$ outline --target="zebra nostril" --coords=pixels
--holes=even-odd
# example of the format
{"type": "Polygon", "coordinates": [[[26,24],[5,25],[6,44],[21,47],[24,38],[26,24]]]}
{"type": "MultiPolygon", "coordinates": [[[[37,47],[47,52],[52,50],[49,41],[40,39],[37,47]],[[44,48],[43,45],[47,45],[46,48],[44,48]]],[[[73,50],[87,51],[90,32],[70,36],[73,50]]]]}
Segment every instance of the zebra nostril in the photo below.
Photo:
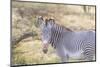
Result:
{"type": "Polygon", "coordinates": [[[47,54],[48,49],[47,51],[47,49],[43,49],[43,53],[47,54]]]}

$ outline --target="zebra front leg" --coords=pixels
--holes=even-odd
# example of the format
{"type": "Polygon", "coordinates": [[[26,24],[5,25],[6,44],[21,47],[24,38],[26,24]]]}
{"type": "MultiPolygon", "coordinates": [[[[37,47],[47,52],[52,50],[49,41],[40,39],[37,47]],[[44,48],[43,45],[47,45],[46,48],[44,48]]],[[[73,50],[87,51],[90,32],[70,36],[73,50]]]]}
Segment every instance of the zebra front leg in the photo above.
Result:
{"type": "Polygon", "coordinates": [[[68,57],[69,59],[68,54],[66,57],[66,53],[65,50],[61,47],[57,47],[56,50],[58,56],[60,57],[61,61],[59,62],[68,62],[68,57]]]}
{"type": "Polygon", "coordinates": [[[67,55],[65,56],[60,56],[61,60],[61,62],[68,62],[69,58],[69,56],[67,55]]]}

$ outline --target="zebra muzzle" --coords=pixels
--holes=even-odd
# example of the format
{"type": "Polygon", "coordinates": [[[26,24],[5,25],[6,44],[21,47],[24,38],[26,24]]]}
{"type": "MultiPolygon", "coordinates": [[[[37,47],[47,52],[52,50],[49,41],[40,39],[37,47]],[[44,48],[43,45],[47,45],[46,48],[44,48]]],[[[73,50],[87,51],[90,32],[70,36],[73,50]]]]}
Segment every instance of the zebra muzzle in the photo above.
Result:
{"type": "Polygon", "coordinates": [[[45,53],[45,55],[48,51],[48,46],[49,45],[45,44],[43,46],[43,53],[45,53]]]}
{"type": "Polygon", "coordinates": [[[47,54],[48,49],[43,49],[43,53],[47,54]]]}

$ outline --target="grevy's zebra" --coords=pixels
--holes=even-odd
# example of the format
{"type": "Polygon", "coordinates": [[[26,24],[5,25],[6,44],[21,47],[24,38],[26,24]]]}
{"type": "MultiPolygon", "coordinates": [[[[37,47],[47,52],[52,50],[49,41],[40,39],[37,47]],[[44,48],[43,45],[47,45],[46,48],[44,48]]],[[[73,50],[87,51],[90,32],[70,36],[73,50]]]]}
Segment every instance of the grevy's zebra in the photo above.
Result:
{"type": "Polygon", "coordinates": [[[89,61],[93,60],[93,58],[95,55],[95,31],[84,31],[76,32],[72,31],[69,29],[57,24],[54,19],[48,19],[44,20],[42,17],[38,17],[38,21],[40,25],[41,29],[41,37],[43,44],[43,52],[46,53],[47,53],[48,44],[50,44],[55,48],[58,55],[61,59],[62,62],[68,62],[68,58],[71,57],[75,56],[76,57],[80,57],[80,59],[83,59],[89,61]]]}

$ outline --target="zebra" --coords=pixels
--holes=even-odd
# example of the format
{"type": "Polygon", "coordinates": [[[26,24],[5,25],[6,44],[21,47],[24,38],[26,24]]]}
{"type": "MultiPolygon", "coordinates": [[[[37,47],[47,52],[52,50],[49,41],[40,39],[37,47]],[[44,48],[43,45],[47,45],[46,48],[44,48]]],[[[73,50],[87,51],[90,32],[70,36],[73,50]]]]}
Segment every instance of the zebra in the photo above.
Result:
{"type": "Polygon", "coordinates": [[[51,18],[47,19],[44,20],[42,16],[38,17],[38,23],[40,24],[41,32],[41,38],[43,45],[43,52],[46,53],[47,53],[48,49],[48,45],[51,44],[54,49],[55,49],[58,56],[60,57],[62,63],[63,62],[68,62],[70,56],[71,57],[78,57],[78,59],[81,59],[87,61],[92,61],[95,56],[95,47],[96,49],[95,44],[95,31],[90,30],[88,31],[78,31],[78,32],[70,30],[70,29],[63,26],[59,24],[57,24],[55,20],[51,18]]]}

